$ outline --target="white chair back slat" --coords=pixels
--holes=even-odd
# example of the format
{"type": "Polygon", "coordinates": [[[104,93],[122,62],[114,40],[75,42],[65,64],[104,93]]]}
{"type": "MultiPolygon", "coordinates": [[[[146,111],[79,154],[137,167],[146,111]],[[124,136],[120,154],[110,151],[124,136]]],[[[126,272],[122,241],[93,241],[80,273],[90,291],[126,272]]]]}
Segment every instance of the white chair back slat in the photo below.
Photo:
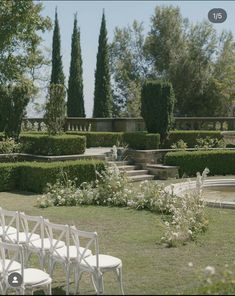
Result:
{"type": "Polygon", "coordinates": [[[73,242],[76,246],[78,254],[77,255],[77,260],[79,265],[82,261],[86,264],[88,268],[92,269],[92,268],[86,259],[90,257],[87,256],[88,251],[93,248],[95,249],[96,261],[96,267],[98,270],[99,264],[99,257],[98,236],[96,232],[90,232],[82,231],[78,230],[75,226],[70,226],[70,231],[73,242]],[[81,249],[80,240],[80,239],[84,239],[87,241],[86,242],[81,249]]]}
{"type": "Polygon", "coordinates": [[[1,208],[0,215],[0,219],[2,228],[3,236],[2,234],[3,241],[6,241],[14,243],[14,242],[12,239],[9,231],[10,227],[14,227],[16,230],[17,240],[18,242],[19,236],[19,213],[16,211],[10,211],[2,209],[1,208]]]}
{"type": "Polygon", "coordinates": [[[31,248],[34,248],[33,240],[34,242],[33,236],[35,235],[39,235],[40,237],[40,242],[42,251],[44,247],[44,224],[43,220],[44,220],[42,216],[33,216],[27,215],[24,213],[20,213],[19,215],[19,219],[26,236],[28,246],[31,248]]]}
{"type": "Polygon", "coordinates": [[[55,255],[59,257],[62,261],[64,259],[58,251],[59,249],[58,247],[61,242],[62,240],[63,242],[64,240],[67,253],[67,258],[70,258],[69,255],[70,238],[69,231],[69,226],[67,225],[58,224],[52,223],[48,220],[44,220],[45,230],[45,232],[49,239],[50,243],[50,253],[55,255]]]}

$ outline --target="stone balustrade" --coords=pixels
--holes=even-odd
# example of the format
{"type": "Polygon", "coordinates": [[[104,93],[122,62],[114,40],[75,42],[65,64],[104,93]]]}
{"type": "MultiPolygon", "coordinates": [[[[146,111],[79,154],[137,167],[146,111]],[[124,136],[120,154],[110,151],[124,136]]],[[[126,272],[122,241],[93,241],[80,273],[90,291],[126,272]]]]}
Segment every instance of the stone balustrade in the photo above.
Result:
{"type": "MultiPolygon", "coordinates": [[[[144,131],[145,129],[145,124],[142,118],[80,118],[73,117],[69,118],[66,118],[64,129],[66,131],[88,131],[111,132],[119,132],[123,131],[127,132],[144,131]]],[[[179,130],[235,130],[235,117],[175,117],[175,128],[179,130]]],[[[46,128],[43,118],[26,118],[23,120],[22,129],[26,130],[44,131],[46,128]]]]}

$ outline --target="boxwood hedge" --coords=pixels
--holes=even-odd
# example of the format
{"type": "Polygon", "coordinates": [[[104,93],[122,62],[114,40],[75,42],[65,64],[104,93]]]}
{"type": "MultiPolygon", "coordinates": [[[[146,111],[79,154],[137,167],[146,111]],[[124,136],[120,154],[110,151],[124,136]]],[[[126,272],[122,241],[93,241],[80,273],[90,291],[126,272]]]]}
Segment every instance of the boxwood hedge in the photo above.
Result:
{"type": "Polygon", "coordinates": [[[39,134],[30,134],[28,135],[24,135],[20,136],[20,141],[23,145],[23,152],[38,155],[66,155],[81,154],[85,152],[86,146],[86,137],[82,136],[63,135],[57,136],[51,136],[39,134]]]}
{"type": "Polygon", "coordinates": [[[0,191],[6,191],[18,189],[28,191],[39,193],[43,192],[45,188],[47,183],[55,183],[57,178],[59,177],[62,171],[67,173],[69,179],[74,180],[76,177],[76,184],[79,185],[83,182],[89,182],[95,180],[96,176],[96,171],[100,171],[104,170],[104,162],[96,160],[78,160],[74,161],[70,161],[46,163],[38,162],[7,163],[0,163],[0,191]]]}
{"type": "Polygon", "coordinates": [[[235,150],[210,150],[206,151],[200,151],[186,152],[188,151],[171,152],[167,153],[164,158],[164,163],[167,165],[180,166],[180,177],[184,174],[191,176],[195,176],[197,172],[202,172],[206,167],[209,168],[211,175],[220,175],[235,174],[235,150]]]}
{"type": "Polygon", "coordinates": [[[185,142],[186,142],[189,148],[193,148],[197,144],[196,139],[200,138],[204,138],[208,137],[213,138],[222,139],[222,136],[220,131],[211,131],[201,130],[203,131],[195,130],[185,131],[179,130],[181,131],[171,131],[169,134],[168,139],[167,139],[163,148],[171,148],[171,145],[177,142],[181,139],[185,142]]]}

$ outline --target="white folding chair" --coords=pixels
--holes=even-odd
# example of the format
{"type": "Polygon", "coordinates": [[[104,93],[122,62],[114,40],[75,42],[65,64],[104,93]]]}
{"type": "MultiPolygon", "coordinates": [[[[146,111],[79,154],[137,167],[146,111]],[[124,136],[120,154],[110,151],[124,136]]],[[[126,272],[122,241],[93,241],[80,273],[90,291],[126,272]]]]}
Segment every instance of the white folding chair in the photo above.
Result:
{"type": "MultiPolygon", "coordinates": [[[[41,269],[45,269],[46,256],[49,254],[50,248],[50,241],[49,237],[45,237],[44,224],[44,218],[41,216],[33,216],[27,215],[24,213],[20,213],[20,220],[22,224],[22,226],[27,236],[26,249],[27,247],[27,256],[25,260],[29,260],[30,256],[34,253],[38,255],[40,263],[41,269]],[[36,240],[30,238],[36,233],[40,236],[40,239],[36,240]]],[[[65,242],[61,241],[57,242],[57,240],[53,240],[53,245],[57,243],[56,247],[56,248],[60,248],[65,246],[65,242]]]]}
{"type": "MultiPolygon", "coordinates": [[[[52,278],[53,271],[56,263],[62,263],[66,273],[66,295],[69,295],[69,281],[71,270],[76,268],[78,252],[76,245],[70,245],[70,230],[68,225],[64,225],[51,223],[47,220],[45,220],[45,231],[49,238],[51,243],[50,248],[50,274],[52,278]],[[61,248],[57,247],[61,240],[65,240],[65,246],[61,248]]],[[[91,251],[87,249],[85,256],[91,256],[91,251]]],[[[82,247],[81,250],[85,250],[82,247]]]]}
{"type": "Polygon", "coordinates": [[[7,294],[8,289],[15,289],[15,291],[20,293],[20,295],[24,295],[26,290],[30,290],[32,294],[34,289],[39,287],[43,288],[46,295],[51,295],[51,284],[52,280],[48,274],[43,271],[39,269],[31,268],[24,268],[24,262],[23,247],[18,244],[11,244],[3,242],[0,242],[0,249],[2,269],[1,285],[3,289],[3,295],[7,294]],[[22,284],[18,287],[13,287],[9,284],[8,280],[8,276],[11,274],[14,269],[13,267],[16,262],[17,258],[19,258],[20,269],[16,271],[22,276],[22,284]]]}
{"type": "Polygon", "coordinates": [[[103,275],[105,272],[112,271],[116,274],[120,286],[121,294],[124,295],[123,285],[122,280],[122,261],[118,258],[112,256],[100,254],[99,253],[98,237],[96,232],[87,232],[78,230],[75,226],[69,228],[72,236],[73,240],[76,245],[79,252],[77,258],[77,264],[75,280],[75,294],[78,294],[79,284],[83,272],[87,272],[91,274],[93,284],[97,294],[103,293],[104,289],[103,279],[103,275]],[[95,255],[87,257],[85,255],[88,249],[92,248],[92,244],[95,249],[95,255]],[[81,239],[86,240],[86,247],[81,249],[80,244],[81,239]]]}

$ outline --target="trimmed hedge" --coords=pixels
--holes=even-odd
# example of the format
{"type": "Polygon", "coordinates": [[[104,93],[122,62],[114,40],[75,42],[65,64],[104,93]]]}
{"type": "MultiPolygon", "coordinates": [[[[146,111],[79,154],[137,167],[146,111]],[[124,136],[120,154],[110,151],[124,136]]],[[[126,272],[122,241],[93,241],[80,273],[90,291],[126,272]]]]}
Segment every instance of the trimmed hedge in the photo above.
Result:
{"type": "Polygon", "coordinates": [[[7,191],[17,189],[38,193],[42,193],[48,183],[54,184],[56,180],[60,175],[62,171],[68,173],[68,178],[74,180],[76,177],[76,184],[79,185],[83,182],[88,182],[96,180],[96,171],[100,172],[105,169],[104,162],[95,160],[78,160],[76,161],[55,162],[49,163],[26,162],[20,163],[8,163],[0,164],[0,191],[7,191]]]}
{"type": "Polygon", "coordinates": [[[206,167],[209,168],[211,175],[218,175],[235,174],[235,151],[231,150],[210,150],[208,151],[200,151],[186,152],[188,151],[171,152],[167,153],[164,158],[164,163],[167,165],[180,166],[180,177],[184,174],[191,176],[196,176],[197,171],[201,173],[206,167]]]}
{"type": "Polygon", "coordinates": [[[67,134],[79,135],[86,136],[87,140],[87,147],[112,147],[113,145],[117,145],[117,142],[127,144],[130,148],[143,150],[150,149],[158,149],[159,147],[160,139],[160,135],[158,134],[149,134],[145,132],[132,132],[128,133],[118,132],[67,132],[67,134]]]}
{"type": "Polygon", "coordinates": [[[123,136],[123,141],[128,144],[129,148],[137,149],[142,150],[146,150],[157,149],[159,148],[160,140],[160,135],[158,134],[150,134],[143,132],[133,132],[129,133],[124,133],[123,136]]]}
{"type": "Polygon", "coordinates": [[[213,138],[218,138],[219,140],[223,138],[220,131],[201,131],[195,130],[185,131],[179,130],[181,131],[171,131],[169,134],[168,138],[165,143],[164,148],[171,148],[171,145],[177,142],[181,139],[188,144],[188,148],[192,148],[197,144],[196,139],[200,138],[204,138],[208,137],[213,138]]]}
{"type": "Polygon", "coordinates": [[[113,145],[117,145],[117,142],[122,143],[123,132],[76,132],[70,131],[72,132],[66,132],[66,134],[70,135],[74,135],[85,136],[86,138],[86,144],[88,148],[93,147],[112,147],[113,145]]]}
{"type": "Polygon", "coordinates": [[[29,134],[31,135],[23,135],[20,137],[20,141],[23,145],[23,152],[38,155],[63,155],[82,154],[85,152],[86,146],[86,137],[78,136],[62,135],[58,136],[38,135],[29,134]]]}

